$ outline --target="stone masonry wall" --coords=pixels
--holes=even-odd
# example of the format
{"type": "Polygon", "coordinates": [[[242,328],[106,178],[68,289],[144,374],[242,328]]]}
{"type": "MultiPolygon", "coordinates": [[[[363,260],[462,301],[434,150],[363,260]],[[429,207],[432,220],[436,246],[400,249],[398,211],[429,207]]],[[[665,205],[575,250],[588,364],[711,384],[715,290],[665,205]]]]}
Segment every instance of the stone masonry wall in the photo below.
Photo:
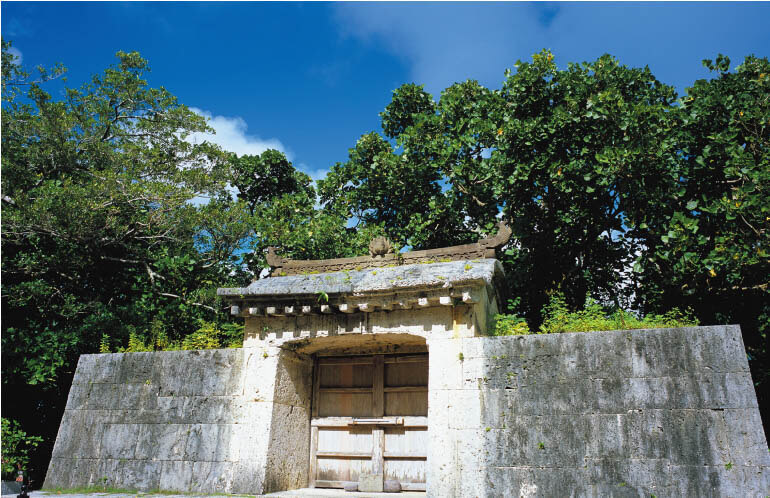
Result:
{"type": "Polygon", "coordinates": [[[196,493],[257,493],[302,487],[307,483],[307,462],[277,461],[273,457],[287,451],[308,454],[311,364],[310,360],[274,347],[219,350],[87,355],[80,358],[44,485],[46,489],[104,485],[139,490],[169,490],[196,493]],[[282,421],[278,426],[270,422],[274,419],[282,421]]]}
{"type": "Polygon", "coordinates": [[[430,367],[429,418],[430,430],[428,496],[707,496],[762,497],[770,494],[770,460],[739,328],[735,325],[694,328],[453,339],[429,341],[430,367]]]}

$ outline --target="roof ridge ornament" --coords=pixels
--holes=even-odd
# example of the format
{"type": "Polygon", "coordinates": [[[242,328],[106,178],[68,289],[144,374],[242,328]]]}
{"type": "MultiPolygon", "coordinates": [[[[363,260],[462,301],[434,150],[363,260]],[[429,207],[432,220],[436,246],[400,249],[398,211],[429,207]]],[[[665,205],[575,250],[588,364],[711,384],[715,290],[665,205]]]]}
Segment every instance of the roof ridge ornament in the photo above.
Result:
{"type": "Polygon", "coordinates": [[[496,249],[501,247],[508,242],[512,234],[512,229],[502,220],[497,225],[499,230],[495,236],[484,238],[475,243],[425,250],[395,253],[392,244],[384,237],[380,236],[375,238],[370,242],[369,249],[370,254],[366,256],[320,260],[294,260],[282,257],[277,254],[275,247],[268,247],[266,258],[268,264],[272,269],[270,276],[279,276],[357,270],[409,264],[443,262],[496,257],[496,249]]]}

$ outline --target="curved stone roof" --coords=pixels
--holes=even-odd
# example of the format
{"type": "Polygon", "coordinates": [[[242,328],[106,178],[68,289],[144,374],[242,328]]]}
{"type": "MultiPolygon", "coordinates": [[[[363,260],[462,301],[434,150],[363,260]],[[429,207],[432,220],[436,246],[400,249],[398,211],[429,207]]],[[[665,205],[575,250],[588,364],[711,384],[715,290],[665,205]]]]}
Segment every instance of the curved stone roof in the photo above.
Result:
{"type": "Polygon", "coordinates": [[[502,265],[495,259],[472,260],[416,264],[329,273],[298,275],[260,279],[243,288],[219,288],[217,293],[231,303],[231,314],[245,316],[306,314],[385,310],[450,305],[459,302],[472,303],[497,294],[497,283],[503,275],[502,265]]]}
{"type": "Polygon", "coordinates": [[[243,288],[219,288],[217,295],[236,298],[305,296],[323,293],[330,295],[346,294],[351,295],[377,294],[409,289],[440,288],[486,284],[492,286],[495,279],[503,275],[501,263],[494,259],[472,260],[408,265],[361,270],[267,278],[258,280],[243,288]]]}

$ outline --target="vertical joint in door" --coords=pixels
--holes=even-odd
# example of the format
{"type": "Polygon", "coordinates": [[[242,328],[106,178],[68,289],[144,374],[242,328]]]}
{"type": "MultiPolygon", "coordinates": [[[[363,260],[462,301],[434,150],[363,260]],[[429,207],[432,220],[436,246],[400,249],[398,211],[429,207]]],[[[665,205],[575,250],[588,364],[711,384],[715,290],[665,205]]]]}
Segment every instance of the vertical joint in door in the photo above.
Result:
{"type": "Polygon", "coordinates": [[[372,396],[372,417],[382,417],[384,414],[384,355],[374,355],[373,385],[372,396]]]}
{"type": "Polygon", "coordinates": [[[311,403],[311,417],[318,417],[319,409],[319,400],[320,382],[321,378],[319,361],[317,355],[314,360],[313,375],[313,387],[311,403]]]}
{"type": "Polygon", "coordinates": [[[311,488],[315,488],[316,479],[317,475],[317,461],[316,457],[318,445],[318,435],[319,429],[314,425],[311,429],[310,452],[309,477],[309,481],[308,486],[311,488]]]}

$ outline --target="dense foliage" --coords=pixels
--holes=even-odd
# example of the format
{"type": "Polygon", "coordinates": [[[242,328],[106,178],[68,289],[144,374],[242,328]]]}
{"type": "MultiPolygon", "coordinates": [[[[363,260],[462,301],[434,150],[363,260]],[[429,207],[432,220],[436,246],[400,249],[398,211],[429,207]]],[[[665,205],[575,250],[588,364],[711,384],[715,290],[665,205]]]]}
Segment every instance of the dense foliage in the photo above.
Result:
{"type": "Polygon", "coordinates": [[[117,53],[117,63],[78,88],[66,88],[58,98],[45,91],[50,80],[63,76],[64,67],[42,70],[34,78],[17,64],[4,41],[2,59],[2,349],[3,416],[20,421],[25,432],[45,438],[31,464],[42,479],[78,356],[83,353],[236,346],[242,330],[229,319],[215,293],[216,287],[245,285],[267,268],[263,251],[271,245],[295,260],[363,255],[373,235],[387,235],[396,245],[424,249],[475,241],[492,231],[499,217],[510,221],[513,240],[500,255],[512,300],[499,324],[507,330],[557,332],[577,328],[634,328],[651,323],[741,323],[763,412],[767,417],[768,341],[770,326],[770,64],[766,58],[747,57],[736,69],[722,56],[706,63],[714,77],[694,82],[682,98],[645,68],[628,68],[609,56],[559,69],[548,50],[506,72],[500,90],[487,89],[472,79],[446,88],[436,100],[416,83],[401,86],[381,114],[383,133],[367,132],[317,186],[276,150],[239,157],[210,143],[187,140],[192,133],[211,131],[204,119],[177,101],[167,90],[147,85],[147,63],[136,53],[117,53]],[[672,308],[692,309],[693,317],[663,315],[672,308]]]}
{"type": "Polygon", "coordinates": [[[525,319],[512,314],[498,314],[495,318],[495,325],[491,333],[496,336],[562,333],[575,332],[671,328],[697,326],[699,322],[689,310],[685,312],[675,309],[659,314],[640,317],[636,314],[622,309],[612,308],[608,310],[595,300],[589,297],[582,309],[572,310],[568,307],[565,297],[561,292],[555,292],[542,310],[542,323],[536,331],[530,329],[525,319]]]}

